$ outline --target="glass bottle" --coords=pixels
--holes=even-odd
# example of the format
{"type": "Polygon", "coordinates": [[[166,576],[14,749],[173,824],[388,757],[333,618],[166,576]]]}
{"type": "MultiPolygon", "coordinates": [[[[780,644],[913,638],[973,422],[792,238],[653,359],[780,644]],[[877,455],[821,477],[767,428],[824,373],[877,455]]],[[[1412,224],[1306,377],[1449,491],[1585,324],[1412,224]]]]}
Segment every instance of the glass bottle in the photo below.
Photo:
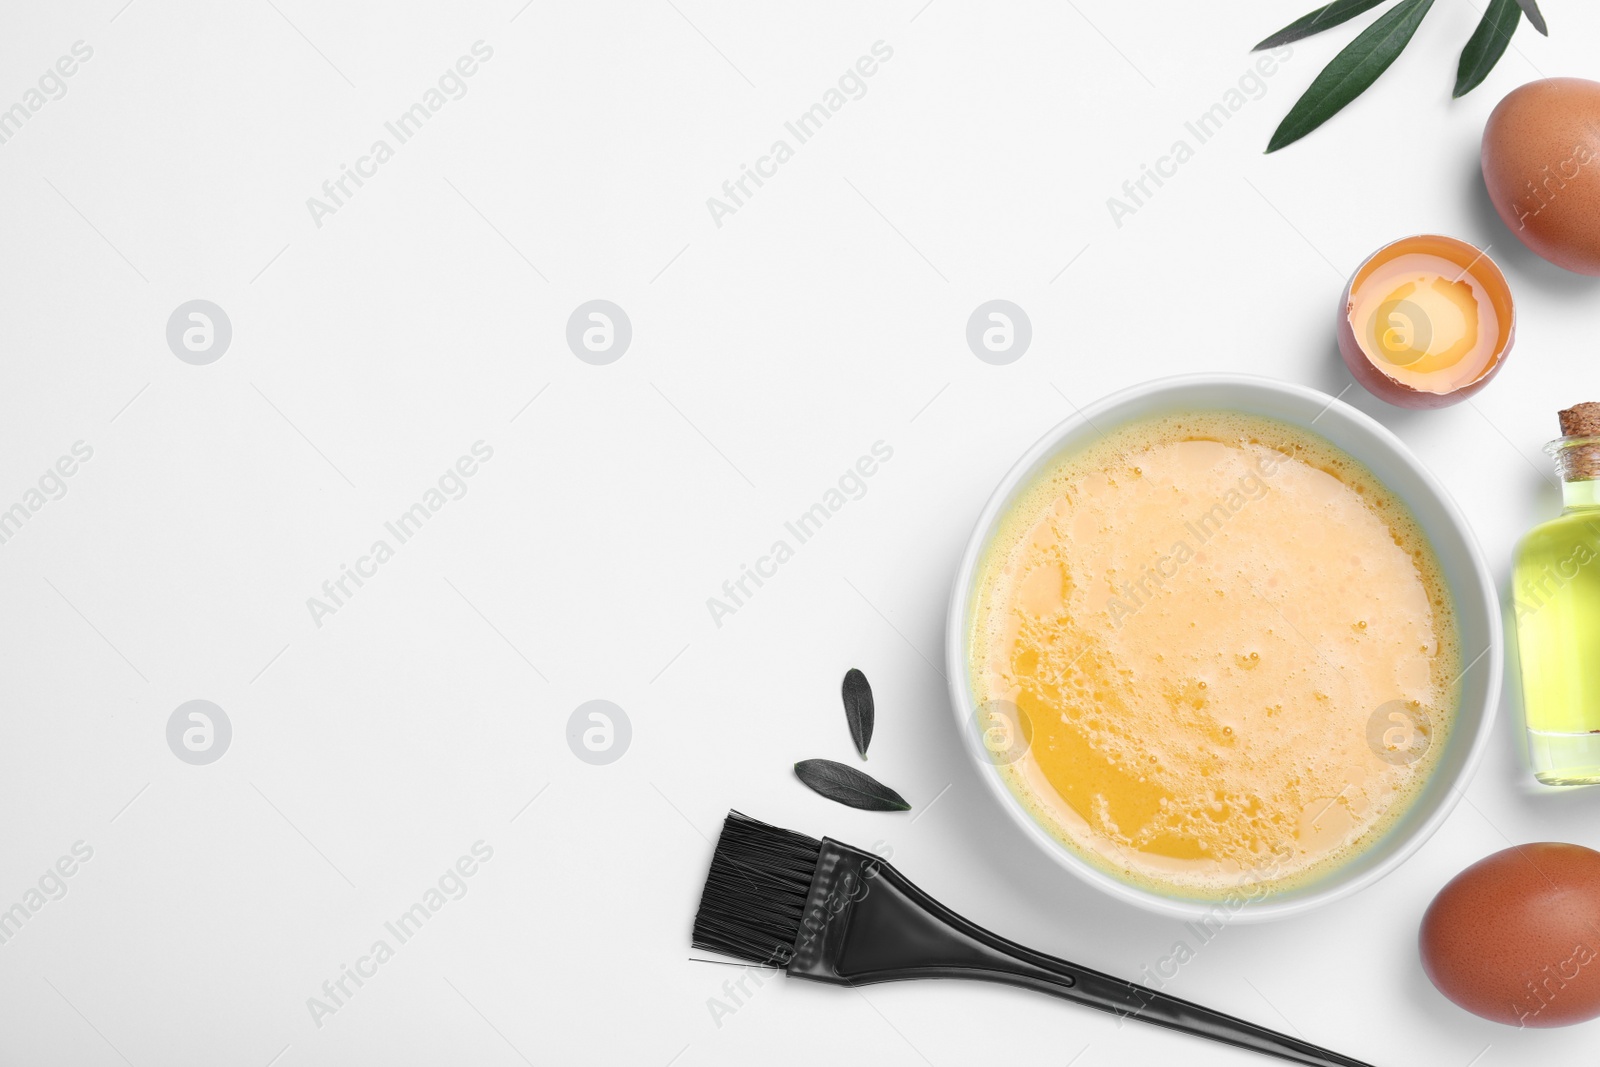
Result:
{"type": "Polygon", "coordinates": [[[1531,529],[1517,546],[1512,573],[1513,606],[1530,760],[1537,780],[1548,785],[1600,784],[1600,404],[1586,403],[1560,413],[1563,436],[1545,446],[1562,480],[1563,510],[1559,516],[1531,529]]]}

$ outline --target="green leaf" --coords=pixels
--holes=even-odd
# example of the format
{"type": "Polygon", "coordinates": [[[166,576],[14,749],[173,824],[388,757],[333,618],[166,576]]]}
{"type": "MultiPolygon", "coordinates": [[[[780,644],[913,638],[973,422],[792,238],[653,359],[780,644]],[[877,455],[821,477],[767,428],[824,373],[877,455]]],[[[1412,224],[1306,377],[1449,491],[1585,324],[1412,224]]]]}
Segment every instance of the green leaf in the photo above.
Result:
{"type": "Polygon", "coordinates": [[[1309,134],[1366,90],[1394,61],[1409,42],[1434,0],[1404,0],[1366,29],[1328,64],[1292,108],[1272,136],[1266,152],[1274,152],[1309,134]]]}
{"type": "Polygon", "coordinates": [[[1453,97],[1458,98],[1469,92],[1483,81],[1505,52],[1523,14],[1516,0],[1491,0],[1478,26],[1461,53],[1453,97]]]}
{"type": "Polygon", "coordinates": [[[877,811],[910,811],[910,805],[895,791],[862,772],[846,765],[824,759],[812,759],[798,762],[794,766],[795,775],[812,790],[829,799],[859,809],[877,811]]]}
{"type": "Polygon", "coordinates": [[[1386,0],[1335,0],[1330,3],[1309,13],[1257,44],[1251,51],[1259,51],[1300,40],[1342,23],[1376,6],[1386,0]]]}
{"type": "Polygon", "coordinates": [[[1537,0],[1516,0],[1528,20],[1541,35],[1548,36],[1548,28],[1544,18],[1537,5],[1537,0]]]}
{"type": "Polygon", "coordinates": [[[875,708],[872,690],[866,676],[859,669],[851,668],[844,677],[841,689],[841,693],[851,737],[862,759],[866,758],[874,727],[875,717],[875,708]]]}

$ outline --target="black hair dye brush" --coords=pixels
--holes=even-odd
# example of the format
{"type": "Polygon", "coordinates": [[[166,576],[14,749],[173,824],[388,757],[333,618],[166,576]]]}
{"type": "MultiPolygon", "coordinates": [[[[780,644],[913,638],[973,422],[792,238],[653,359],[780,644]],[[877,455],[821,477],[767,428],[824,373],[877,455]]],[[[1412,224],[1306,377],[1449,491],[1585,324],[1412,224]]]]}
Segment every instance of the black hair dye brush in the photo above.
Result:
{"type": "Polygon", "coordinates": [[[915,978],[964,978],[1011,984],[1116,1014],[1314,1067],[1370,1067],[1359,1061],[1169,995],[1034,951],[990,933],[943,907],[879,857],[831,839],[816,840],[730,811],[718,841],[694,924],[693,947],[784,969],[788,975],[837,984],[856,985],[915,978]]]}

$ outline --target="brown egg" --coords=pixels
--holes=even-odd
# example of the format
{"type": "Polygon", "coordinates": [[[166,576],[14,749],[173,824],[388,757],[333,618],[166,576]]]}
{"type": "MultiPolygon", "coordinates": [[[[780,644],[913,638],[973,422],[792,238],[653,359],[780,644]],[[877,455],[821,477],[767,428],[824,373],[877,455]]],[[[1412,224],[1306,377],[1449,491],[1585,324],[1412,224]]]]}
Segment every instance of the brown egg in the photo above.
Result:
{"type": "Polygon", "coordinates": [[[1336,329],[1339,351],[1352,376],[1374,395],[1396,406],[1418,409],[1439,408],[1460,402],[1480,391],[1498,372],[1514,344],[1515,309],[1508,283],[1487,252],[1453,237],[1423,234],[1397,240],[1379,249],[1358,267],[1341,295],[1336,329]]]}
{"type": "Polygon", "coordinates": [[[1423,968],[1435,986],[1454,1003],[1486,1019],[1520,1027],[1556,1027],[1600,1017],[1600,852],[1572,844],[1534,843],[1500,851],[1466,868],[1439,892],[1423,918],[1419,939],[1423,968]]]}
{"type": "Polygon", "coordinates": [[[1600,276],[1600,83],[1576,78],[1554,78],[1532,82],[1509,93],[1494,110],[1486,124],[1481,151],[1482,170],[1489,195],[1504,223],[1536,254],[1571,271],[1600,276]]]}

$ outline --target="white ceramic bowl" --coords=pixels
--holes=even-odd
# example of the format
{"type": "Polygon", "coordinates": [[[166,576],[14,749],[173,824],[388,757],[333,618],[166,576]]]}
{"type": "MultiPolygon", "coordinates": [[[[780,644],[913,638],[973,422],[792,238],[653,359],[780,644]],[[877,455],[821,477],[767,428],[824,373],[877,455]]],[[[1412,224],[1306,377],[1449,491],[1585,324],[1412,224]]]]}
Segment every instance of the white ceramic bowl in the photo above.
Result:
{"type": "MultiPolygon", "coordinates": [[[[1251,376],[1205,374],[1167,378],[1128,388],[1087,407],[1046,434],[1006,474],[984,508],[960,562],[948,612],[945,649],[954,713],[971,751],[982,751],[969,675],[967,630],[977,566],[999,522],[1023,488],[1058,456],[1083,448],[1114,427],[1150,416],[1213,408],[1269,417],[1316,432],[1365,465],[1408,506],[1434,548],[1455,602],[1464,665],[1457,718],[1430,778],[1411,807],[1383,837],[1321,880],[1239,907],[1233,921],[1261,921],[1299,914],[1372,884],[1410,857],[1449,815],[1488,742],[1502,674],[1501,615],[1495,586],[1466,520],[1443,487],[1389,430],[1353,407],[1311,388],[1251,376]]],[[[1163,895],[1131,884],[1097,868],[1066,847],[1031,815],[990,762],[980,760],[980,772],[1000,805],[1041,849],[1078,877],[1119,899],[1168,916],[1195,918],[1216,913],[1217,904],[1163,895]]]]}

